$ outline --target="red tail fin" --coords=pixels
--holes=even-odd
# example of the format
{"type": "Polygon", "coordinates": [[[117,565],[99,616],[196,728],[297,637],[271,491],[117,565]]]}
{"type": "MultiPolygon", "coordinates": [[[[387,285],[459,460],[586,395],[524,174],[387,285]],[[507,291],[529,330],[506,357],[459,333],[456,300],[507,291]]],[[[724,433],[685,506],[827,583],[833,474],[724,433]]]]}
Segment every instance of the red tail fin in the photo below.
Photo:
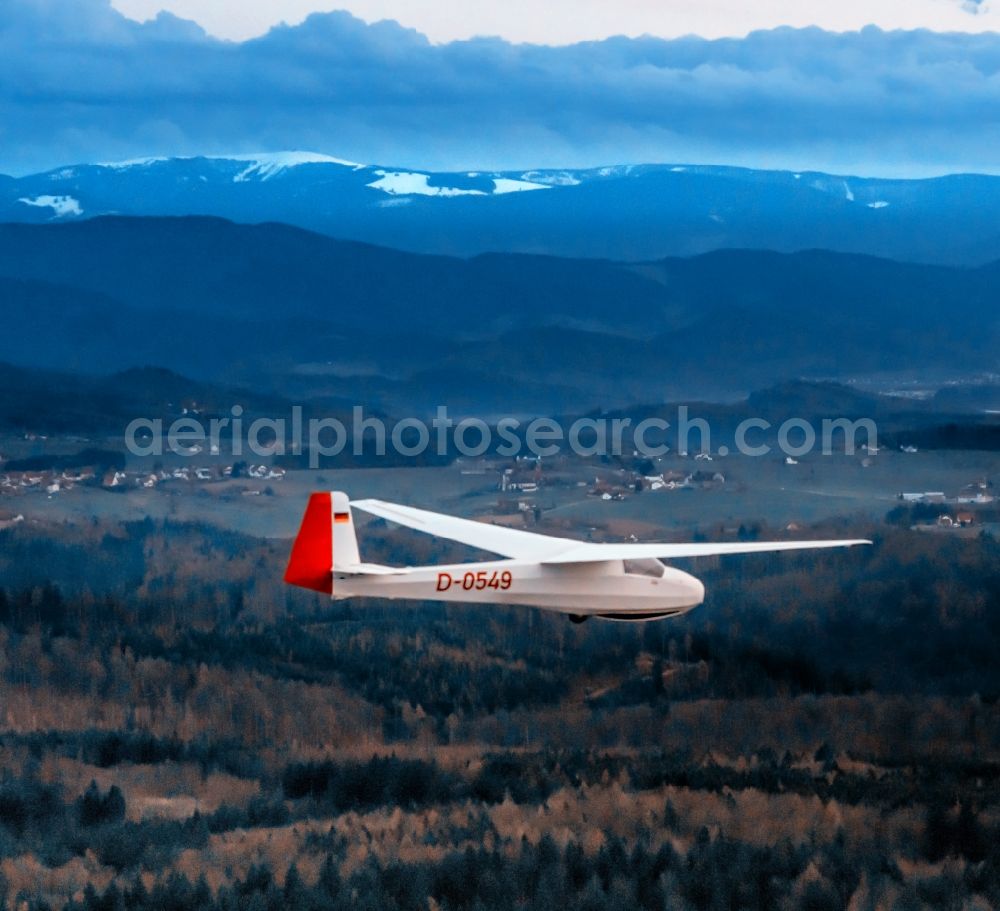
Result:
{"type": "Polygon", "coordinates": [[[295,540],[284,578],[285,583],[332,595],[333,535],[332,495],[328,492],[312,493],[295,540]]]}

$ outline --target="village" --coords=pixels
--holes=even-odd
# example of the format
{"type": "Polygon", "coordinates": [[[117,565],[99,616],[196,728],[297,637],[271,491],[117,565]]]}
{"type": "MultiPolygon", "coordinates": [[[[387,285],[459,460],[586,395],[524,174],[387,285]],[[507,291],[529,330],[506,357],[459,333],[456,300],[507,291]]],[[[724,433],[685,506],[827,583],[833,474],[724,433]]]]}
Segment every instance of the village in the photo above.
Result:
{"type": "Polygon", "coordinates": [[[167,484],[185,484],[226,481],[242,478],[255,480],[278,481],[285,479],[285,468],[261,464],[257,465],[238,462],[233,464],[206,466],[182,466],[169,469],[161,467],[151,470],[139,470],[120,467],[103,468],[95,465],[72,469],[25,470],[7,470],[0,474],[0,496],[16,496],[26,493],[42,493],[49,497],[67,493],[79,486],[98,487],[111,491],[124,491],[138,488],[149,489],[167,484]]]}
{"type": "MultiPolygon", "coordinates": [[[[678,453],[666,466],[663,459],[624,459],[621,464],[594,465],[592,461],[561,456],[545,459],[528,456],[518,457],[513,465],[495,460],[457,461],[462,474],[494,477],[497,497],[490,509],[490,521],[516,525],[536,524],[551,503],[564,503],[575,492],[587,501],[608,504],[623,503],[638,496],[680,494],[723,492],[746,494],[753,484],[736,464],[731,464],[735,474],[704,463],[714,461],[709,455],[678,453]]],[[[958,482],[949,490],[872,494],[872,502],[896,500],[901,506],[916,507],[913,527],[922,530],[968,529],[974,526],[995,526],[997,519],[996,500],[993,481],[985,476],[958,482]]],[[[856,464],[863,469],[871,468],[879,452],[873,447],[863,453],[856,464]]],[[[775,474],[801,464],[796,458],[775,460],[775,474]]],[[[798,530],[800,523],[794,520],[787,524],[790,530],[798,530]]]]}
{"type": "Polygon", "coordinates": [[[441,466],[356,466],[309,468],[273,460],[240,461],[214,451],[160,459],[127,457],[115,448],[79,450],[81,445],[102,445],[102,441],[79,438],[28,439],[20,435],[2,440],[0,463],[0,529],[32,517],[150,516],[209,514],[224,525],[279,535],[290,532],[303,499],[314,489],[344,489],[387,498],[409,497],[430,507],[445,504],[486,521],[517,527],[539,527],[570,534],[600,526],[610,535],[656,536],[658,530],[739,527],[738,517],[750,516],[791,532],[843,510],[878,519],[898,510],[898,523],[925,530],[967,534],[998,528],[997,504],[989,457],[865,448],[856,455],[752,458],[734,454],[672,451],[662,455],[585,456],[574,454],[462,457],[441,466]],[[270,506],[263,510],[247,509],[248,501],[270,506]]]}
{"type": "Polygon", "coordinates": [[[941,529],[952,529],[969,528],[977,523],[977,513],[973,507],[985,507],[996,502],[992,483],[989,479],[983,478],[966,485],[953,497],[947,497],[944,491],[906,492],[899,493],[898,498],[902,503],[930,507],[931,514],[938,513],[932,521],[919,522],[913,527],[923,529],[934,527],[941,529]],[[942,511],[949,506],[955,506],[954,510],[942,511]]]}

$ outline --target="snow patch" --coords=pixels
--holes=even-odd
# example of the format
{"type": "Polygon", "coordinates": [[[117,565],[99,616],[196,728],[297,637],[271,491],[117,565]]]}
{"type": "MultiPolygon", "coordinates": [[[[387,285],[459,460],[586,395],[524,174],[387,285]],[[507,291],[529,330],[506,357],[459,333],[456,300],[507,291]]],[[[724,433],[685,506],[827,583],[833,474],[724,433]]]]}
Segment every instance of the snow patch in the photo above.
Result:
{"type": "Polygon", "coordinates": [[[619,165],[615,166],[607,166],[596,169],[596,174],[601,177],[618,177],[627,176],[631,174],[635,166],[631,165],[619,165]]]}
{"type": "Polygon", "coordinates": [[[78,200],[69,196],[40,195],[34,198],[21,197],[18,201],[31,207],[51,208],[56,218],[71,216],[79,216],[83,214],[83,210],[78,200]]]}
{"type": "Polygon", "coordinates": [[[580,180],[572,174],[568,172],[546,173],[535,171],[531,171],[521,174],[521,179],[529,182],[551,186],[576,186],[581,184],[580,180]]]}
{"type": "Polygon", "coordinates": [[[153,164],[167,161],[171,159],[163,157],[144,157],[115,162],[103,162],[97,163],[97,167],[107,168],[117,170],[125,170],[137,167],[146,167],[153,164]]]}
{"type": "Polygon", "coordinates": [[[853,192],[846,181],[844,181],[843,185],[845,193],[845,197],[847,201],[853,202],[856,199],[853,192]]]}
{"type": "Polygon", "coordinates": [[[266,181],[287,169],[306,164],[334,164],[359,170],[364,169],[365,165],[319,153],[295,151],[271,153],[256,153],[248,155],[205,156],[213,160],[229,160],[248,163],[247,167],[233,178],[234,182],[243,182],[253,177],[266,181]]]}
{"type": "Polygon", "coordinates": [[[675,166],[670,168],[670,171],[674,173],[680,173],[685,171],[688,169],[684,166],[675,166]]]}
{"type": "Polygon", "coordinates": [[[173,161],[191,161],[198,157],[216,161],[229,161],[246,163],[247,167],[234,177],[234,182],[242,182],[254,177],[266,180],[289,168],[305,164],[334,164],[352,168],[356,170],[364,169],[365,165],[319,153],[302,151],[284,151],[243,154],[163,157],[146,157],[114,162],[102,162],[96,166],[118,170],[145,167],[158,163],[173,161]]]}
{"type": "Polygon", "coordinates": [[[371,188],[379,190],[393,196],[412,196],[416,195],[446,197],[500,195],[525,191],[551,189],[549,184],[519,179],[498,177],[492,178],[493,190],[489,192],[483,190],[444,186],[432,186],[429,182],[431,175],[415,172],[375,170],[378,179],[366,185],[371,188]]]}
{"type": "Polygon", "coordinates": [[[376,169],[377,180],[367,184],[368,187],[382,191],[391,195],[419,195],[448,197],[473,195],[480,196],[487,195],[484,191],[451,187],[429,186],[429,174],[406,172],[390,172],[376,169]]]}
{"type": "Polygon", "coordinates": [[[57,181],[72,179],[77,175],[73,168],[64,168],[64,169],[54,172],[49,175],[50,180],[57,181]]]}
{"type": "Polygon", "coordinates": [[[875,209],[882,209],[887,207],[891,204],[888,202],[883,200],[879,200],[867,204],[868,208],[875,209]]]}
{"type": "Polygon", "coordinates": [[[550,186],[541,183],[507,178],[494,178],[494,187],[493,194],[498,195],[517,192],[550,189],[550,186]]]}

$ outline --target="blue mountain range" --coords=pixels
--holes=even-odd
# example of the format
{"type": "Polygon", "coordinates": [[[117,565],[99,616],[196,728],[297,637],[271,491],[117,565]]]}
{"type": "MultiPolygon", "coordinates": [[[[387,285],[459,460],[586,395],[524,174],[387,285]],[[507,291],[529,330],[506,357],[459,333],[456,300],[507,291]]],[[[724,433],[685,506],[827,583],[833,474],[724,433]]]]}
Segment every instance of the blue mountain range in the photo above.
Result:
{"type": "Polygon", "coordinates": [[[1000,258],[1000,177],[970,174],[908,180],[681,164],[623,165],[586,169],[437,173],[398,166],[366,165],[309,152],[283,152],[223,157],[153,158],[117,163],[72,165],[20,178],[0,177],[0,222],[59,223],[106,215],[212,215],[243,223],[280,222],[332,236],[417,252],[468,256],[486,252],[521,253],[637,261],[736,248],[789,252],[812,249],[866,254],[906,261],[954,265],[979,265],[1000,258]]]}

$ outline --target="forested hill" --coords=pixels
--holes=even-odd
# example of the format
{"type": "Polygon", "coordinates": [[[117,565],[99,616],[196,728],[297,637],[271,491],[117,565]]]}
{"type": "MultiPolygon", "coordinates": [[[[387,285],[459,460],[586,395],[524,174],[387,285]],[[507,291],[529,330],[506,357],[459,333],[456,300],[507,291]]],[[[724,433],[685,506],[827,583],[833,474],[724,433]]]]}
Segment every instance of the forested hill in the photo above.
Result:
{"type": "MultiPolygon", "coordinates": [[[[993,538],[948,538],[885,526],[851,528],[838,524],[802,531],[817,536],[872,534],[874,547],[818,556],[769,554],[696,570],[706,578],[709,600],[681,623],[583,625],[522,608],[445,607],[432,604],[336,604],[281,586],[285,546],[190,524],[148,522],[39,527],[27,523],[0,533],[0,696],[5,712],[0,812],[0,902],[24,895],[57,908],[349,909],[518,908],[544,894],[566,907],[704,910],[716,903],[762,911],[784,906],[841,909],[876,896],[911,896],[935,907],[941,895],[990,907],[1000,901],[998,787],[1000,556],[993,538]]],[[[376,560],[406,560],[405,535],[376,529],[367,541],[376,560]]],[[[432,560],[453,557],[453,545],[437,541],[432,560]]],[[[745,536],[775,532],[747,526],[745,536]]]]}
{"type": "Polygon", "coordinates": [[[208,218],[102,218],[63,225],[0,225],[0,291],[3,295],[5,330],[0,339],[0,358],[20,364],[102,371],[155,364],[204,379],[267,385],[278,390],[351,396],[361,387],[377,400],[402,402],[420,388],[430,397],[448,389],[485,402],[502,385],[507,398],[525,407],[554,409],[688,396],[731,395],[797,376],[845,377],[873,371],[928,371],[947,376],[995,370],[1000,342],[996,320],[999,265],[960,270],[818,251],[789,254],[731,251],[638,264],[498,254],[465,259],[411,254],[333,239],[279,224],[241,225],[208,218]]]}

